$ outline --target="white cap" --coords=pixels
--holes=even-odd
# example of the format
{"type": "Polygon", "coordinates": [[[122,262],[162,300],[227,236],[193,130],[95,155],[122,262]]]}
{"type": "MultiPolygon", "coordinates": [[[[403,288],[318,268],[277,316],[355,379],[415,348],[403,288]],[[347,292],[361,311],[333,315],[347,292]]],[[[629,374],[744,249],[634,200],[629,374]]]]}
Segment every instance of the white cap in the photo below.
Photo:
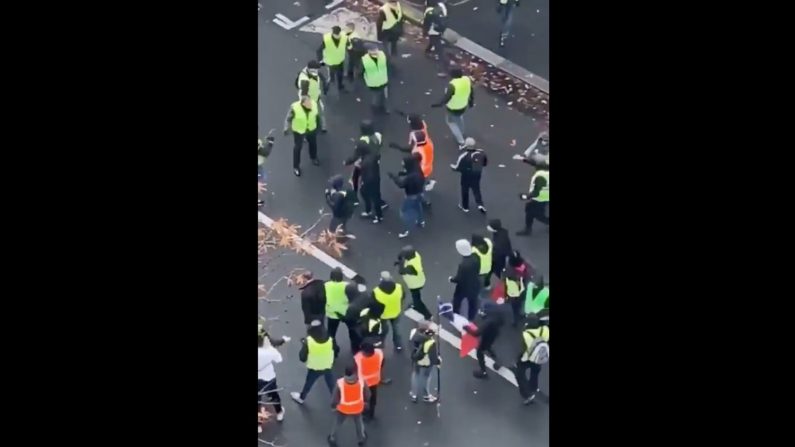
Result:
{"type": "Polygon", "coordinates": [[[382,271],[380,276],[382,280],[386,280],[388,281],[393,280],[389,271],[382,271]]]}
{"type": "Polygon", "coordinates": [[[464,142],[467,148],[474,148],[476,144],[476,143],[475,139],[471,137],[467,137],[464,142]]]}
{"type": "Polygon", "coordinates": [[[471,245],[469,241],[465,239],[460,239],[455,242],[455,246],[458,253],[463,256],[468,256],[472,254],[472,250],[471,245]]]}

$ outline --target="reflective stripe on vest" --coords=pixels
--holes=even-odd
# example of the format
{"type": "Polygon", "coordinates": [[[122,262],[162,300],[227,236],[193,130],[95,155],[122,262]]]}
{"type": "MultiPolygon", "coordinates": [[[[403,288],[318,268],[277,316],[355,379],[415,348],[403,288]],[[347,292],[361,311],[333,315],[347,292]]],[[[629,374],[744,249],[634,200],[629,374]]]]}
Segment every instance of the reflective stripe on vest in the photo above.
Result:
{"type": "Polygon", "coordinates": [[[356,31],[351,31],[353,32],[346,32],[347,42],[347,49],[349,50],[353,49],[353,39],[359,39],[359,36],[356,31]]]}
{"type": "Polygon", "coordinates": [[[340,401],[336,408],[340,413],[348,415],[357,415],[362,413],[364,409],[364,383],[360,380],[353,384],[348,384],[343,377],[337,381],[337,385],[340,391],[340,401]]]}
{"type": "Polygon", "coordinates": [[[311,110],[307,113],[299,101],[292,103],[293,118],[292,119],[291,128],[294,133],[300,134],[304,134],[315,130],[317,126],[317,104],[314,100],[312,103],[311,110]]]}
{"type": "Polygon", "coordinates": [[[450,80],[450,84],[454,87],[454,94],[447,104],[447,109],[456,111],[465,109],[468,105],[471,92],[471,79],[467,76],[462,76],[462,77],[450,80]]]}
{"type": "Polygon", "coordinates": [[[379,50],[375,62],[369,54],[365,54],[362,58],[362,65],[364,69],[364,77],[367,87],[380,87],[388,83],[388,72],[385,54],[379,50]]]}
{"type": "Polygon", "coordinates": [[[424,286],[426,280],[421,261],[421,255],[417,251],[411,260],[404,260],[404,267],[414,267],[418,274],[416,275],[404,274],[403,278],[407,286],[411,290],[419,289],[424,286]]]}
{"type": "Polygon", "coordinates": [[[348,36],[344,34],[339,35],[339,44],[335,45],[332,33],[326,33],[323,37],[324,42],[323,57],[323,61],[330,66],[336,66],[341,64],[344,62],[345,58],[348,36]]]}
{"type": "Polygon", "coordinates": [[[308,369],[313,370],[320,371],[332,368],[334,359],[333,343],[331,337],[324,343],[318,343],[309,335],[306,340],[307,342],[308,352],[306,365],[308,369]]]}
{"type": "Polygon", "coordinates": [[[382,319],[393,319],[399,317],[401,310],[401,300],[403,293],[401,285],[396,283],[395,286],[395,290],[390,294],[388,294],[382,290],[379,286],[374,289],[374,298],[385,306],[382,316],[382,319]]]}
{"type": "Polygon", "coordinates": [[[530,186],[530,193],[534,192],[535,186],[535,182],[537,177],[541,177],[546,180],[546,184],[541,190],[539,194],[536,198],[532,199],[539,202],[549,202],[549,171],[545,170],[537,170],[531,179],[530,186]]]}
{"type": "Polygon", "coordinates": [[[535,291],[535,285],[530,285],[525,308],[526,313],[537,313],[543,309],[549,296],[549,288],[546,286],[534,296],[533,295],[535,291]]]}
{"type": "Polygon", "coordinates": [[[399,2],[396,3],[396,8],[392,8],[389,4],[385,4],[379,9],[384,12],[385,19],[382,25],[382,30],[389,30],[393,28],[398,22],[402,20],[403,15],[401,6],[399,2]]]}
{"type": "Polygon", "coordinates": [[[376,335],[380,336],[383,332],[383,326],[379,323],[381,323],[381,319],[369,319],[368,322],[368,332],[372,334],[373,330],[376,325],[380,326],[379,327],[378,333],[374,335],[376,335]]]}
{"type": "Polygon", "coordinates": [[[345,288],[349,283],[342,281],[338,282],[332,281],[326,281],[324,285],[326,297],[326,317],[333,319],[340,319],[336,314],[337,313],[344,315],[346,314],[348,306],[348,299],[345,293],[345,288]]]}
{"type": "Polygon", "coordinates": [[[521,359],[522,362],[528,362],[530,354],[528,351],[534,340],[540,336],[544,341],[549,341],[549,328],[545,326],[541,326],[540,328],[536,329],[530,329],[524,330],[522,334],[525,344],[525,349],[521,359]]]}
{"type": "Polygon", "coordinates": [[[362,380],[370,387],[380,384],[381,379],[381,369],[384,355],[382,349],[375,349],[373,355],[368,357],[364,355],[361,351],[356,354],[354,358],[358,368],[358,374],[361,380],[362,380]]]}
{"type": "Polygon", "coordinates": [[[432,338],[425,341],[422,348],[424,354],[423,358],[417,361],[417,366],[430,366],[430,358],[428,354],[430,349],[436,341],[432,338]]]}
{"type": "Polygon", "coordinates": [[[314,78],[310,77],[308,73],[303,69],[299,75],[298,84],[298,94],[299,100],[301,97],[301,83],[304,81],[309,81],[307,93],[315,102],[319,100],[320,94],[320,82],[318,78],[314,78]]]}
{"type": "Polygon", "coordinates": [[[484,238],[487,245],[487,249],[485,253],[481,253],[477,247],[473,246],[472,247],[473,252],[480,258],[480,270],[479,274],[482,275],[488,274],[491,272],[492,264],[492,243],[490,239],[484,238]]]}

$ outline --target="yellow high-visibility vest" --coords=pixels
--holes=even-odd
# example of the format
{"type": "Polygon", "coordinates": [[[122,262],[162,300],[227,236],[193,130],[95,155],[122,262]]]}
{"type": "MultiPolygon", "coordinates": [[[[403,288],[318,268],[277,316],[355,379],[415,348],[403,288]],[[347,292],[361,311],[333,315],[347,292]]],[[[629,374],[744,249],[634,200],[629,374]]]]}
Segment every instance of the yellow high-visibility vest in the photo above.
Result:
{"type": "Polygon", "coordinates": [[[348,36],[342,33],[339,37],[339,41],[338,45],[335,45],[332,33],[326,33],[323,37],[324,42],[323,55],[323,61],[329,66],[337,66],[343,63],[345,59],[346,49],[348,45],[348,36]]]}

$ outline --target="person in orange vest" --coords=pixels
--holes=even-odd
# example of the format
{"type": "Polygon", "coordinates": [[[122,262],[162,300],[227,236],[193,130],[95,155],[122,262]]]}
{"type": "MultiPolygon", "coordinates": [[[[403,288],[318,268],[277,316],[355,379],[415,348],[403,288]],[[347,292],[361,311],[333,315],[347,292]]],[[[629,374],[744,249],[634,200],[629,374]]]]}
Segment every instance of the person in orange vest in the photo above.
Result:
{"type": "MultiPolygon", "coordinates": [[[[431,191],[435,185],[436,181],[430,178],[433,172],[434,150],[434,146],[428,131],[426,122],[417,114],[410,114],[407,118],[409,125],[409,134],[408,145],[402,146],[396,143],[390,143],[390,147],[400,150],[400,151],[419,155],[420,167],[426,180],[425,191],[431,191]]],[[[423,199],[424,205],[431,205],[427,200],[423,199]]]]}
{"type": "Polygon", "coordinates": [[[362,414],[365,412],[366,403],[370,398],[370,390],[362,379],[360,379],[352,366],[345,367],[344,378],[338,379],[333,393],[331,406],[337,413],[332,430],[328,438],[329,444],[333,447],[337,446],[336,439],[336,435],[340,425],[347,419],[353,419],[356,429],[356,433],[359,446],[363,446],[366,440],[366,436],[362,414]]]}
{"type": "Polygon", "coordinates": [[[383,350],[375,348],[370,342],[365,342],[361,344],[361,350],[354,357],[358,370],[358,375],[365,383],[370,391],[370,397],[367,402],[369,406],[363,415],[369,419],[374,419],[374,411],[376,404],[378,387],[381,382],[381,374],[384,358],[383,350]]]}

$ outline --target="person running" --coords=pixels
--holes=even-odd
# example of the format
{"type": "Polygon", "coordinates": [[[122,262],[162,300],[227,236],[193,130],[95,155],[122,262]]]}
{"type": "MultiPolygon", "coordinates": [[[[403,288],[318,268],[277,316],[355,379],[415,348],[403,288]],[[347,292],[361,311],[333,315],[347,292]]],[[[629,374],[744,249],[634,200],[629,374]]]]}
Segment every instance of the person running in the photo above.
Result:
{"type": "Polygon", "coordinates": [[[264,329],[260,329],[258,336],[258,387],[259,391],[260,405],[263,406],[263,400],[272,403],[276,413],[276,418],[279,422],[283,421],[285,414],[284,408],[281,404],[281,398],[277,390],[278,388],[274,364],[282,363],[283,359],[280,353],[276,348],[290,340],[290,337],[272,338],[264,329]]]}
{"type": "Polygon", "coordinates": [[[404,170],[398,175],[392,173],[388,173],[389,177],[393,180],[396,185],[404,190],[405,196],[400,212],[400,215],[403,221],[404,231],[397,235],[401,239],[407,237],[414,226],[422,228],[425,224],[423,213],[422,198],[425,181],[420,168],[418,160],[411,156],[404,158],[403,163],[404,170]]]}
{"type": "Polygon", "coordinates": [[[334,386],[334,378],[331,370],[334,362],[334,353],[333,342],[319,319],[311,322],[306,339],[302,339],[302,345],[299,355],[299,360],[305,363],[307,368],[307,373],[304,385],[301,392],[291,392],[292,399],[299,404],[303,404],[309,392],[317,379],[323,377],[330,392],[333,392],[334,386]]]}
{"type": "Polygon", "coordinates": [[[354,367],[345,367],[344,378],[337,380],[332,393],[332,399],[331,408],[335,410],[336,416],[331,432],[327,439],[331,447],[337,447],[336,435],[339,428],[347,419],[352,419],[355,425],[359,447],[364,445],[367,437],[365,431],[363,416],[367,406],[366,402],[371,399],[370,391],[366,384],[358,376],[354,367]]]}
{"type": "Polygon", "coordinates": [[[468,325],[463,328],[471,335],[479,337],[478,348],[477,346],[476,354],[478,365],[478,369],[473,372],[474,377],[480,379],[484,379],[488,377],[485,364],[485,354],[488,353],[493,358],[494,362],[493,366],[494,370],[499,370],[501,366],[493,349],[493,345],[499,335],[500,330],[504,323],[504,319],[499,305],[491,301],[487,301],[484,305],[482,310],[479,314],[480,318],[476,324],[477,328],[475,329],[468,325]]]}
{"type": "Polygon", "coordinates": [[[284,124],[284,135],[288,135],[291,131],[294,137],[293,158],[293,171],[295,176],[300,177],[302,173],[300,165],[301,163],[301,153],[303,146],[303,141],[306,140],[308,144],[310,158],[315,167],[320,165],[317,152],[317,145],[316,130],[318,126],[318,104],[308,96],[304,95],[300,100],[293,103],[288,111],[284,124]]]}
{"type": "Polygon", "coordinates": [[[328,231],[335,234],[340,231],[340,239],[356,239],[355,235],[349,233],[347,229],[347,222],[353,216],[355,198],[351,187],[346,187],[344,179],[341,175],[336,175],[329,180],[330,189],[325,189],[325,195],[326,201],[332,213],[329,225],[328,231]]]}
{"type": "Polygon", "coordinates": [[[528,314],[524,330],[521,335],[521,343],[522,349],[515,368],[515,374],[521,396],[525,405],[531,404],[540,390],[538,383],[541,370],[543,365],[549,362],[549,326],[543,325],[535,314],[528,314]],[[529,379],[527,374],[529,370],[529,379]]]}
{"type": "Polygon", "coordinates": [[[482,285],[479,273],[480,267],[480,262],[478,256],[474,254],[470,242],[465,239],[456,240],[455,246],[457,251],[462,257],[455,276],[449,277],[449,281],[456,284],[452,302],[454,313],[461,315],[460,309],[464,299],[467,299],[467,316],[471,322],[477,314],[479,305],[479,297],[482,285]]]}
{"type": "Polygon", "coordinates": [[[441,101],[432,105],[432,107],[440,107],[445,105],[447,110],[446,121],[458,144],[460,149],[466,148],[465,139],[466,132],[464,122],[464,114],[470,108],[474,107],[474,91],[471,78],[464,76],[461,68],[456,67],[450,70],[451,79],[446,89],[445,94],[441,101]]]}
{"type": "Polygon", "coordinates": [[[441,366],[441,359],[438,352],[438,347],[436,344],[435,333],[429,321],[420,321],[417,328],[413,329],[410,334],[410,340],[414,348],[412,352],[412,369],[410,398],[412,402],[416,403],[421,392],[423,397],[423,402],[432,403],[439,399],[430,392],[430,383],[434,369],[441,366]]]}
{"type": "Polygon", "coordinates": [[[460,181],[461,187],[461,201],[458,207],[467,214],[469,211],[469,191],[471,190],[478,208],[481,213],[486,214],[487,211],[483,204],[481,192],[481,181],[483,169],[488,165],[488,158],[483,150],[476,148],[476,143],[473,138],[469,137],[465,140],[465,150],[459,157],[456,163],[449,165],[453,170],[459,172],[461,177],[460,181]]]}
{"type": "MultiPolygon", "coordinates": [[[[390,147],[397,149],[403,152],[420,155],[420,167],[425,179],[425,191],[431,191],[435,185],[436,181],[431,178],[433,172],[434,150],[433,143],[428,132],[426,123],[418,114],[410,114],[407,118],[409,125],[409,129],[408,145],[402,146],[394,142],[389,144],[390,147]]],[[[430,205],[427,201],[424,205],[430,205]]]]}
{"type": "Polygon", "coordinates": [[[401,352],[403,348],[401,336],[399,328],[400,317],[402,313],[404,297],[403,287],[400,284],[395,282],[388,271],[383,271],[381,274],[381,279],[378,285],[373,290],[374,299],[384,305],[384,310],[380,318],[391,326],[393,343],[395,351],[401,352]]]}
{"type": "Polygon", "coordinates": [[[449,64],[445,51],[445,46],[443,38],[443,34],[448,25],[448,15],[447,6],[444,1],[438,1],[435,5],[426,7],[423,22],[423,35],[428,37],[428,45],[424,51],[426,55],[434,55],[441,65],[438,77],[446,77],[449,64]]]}

